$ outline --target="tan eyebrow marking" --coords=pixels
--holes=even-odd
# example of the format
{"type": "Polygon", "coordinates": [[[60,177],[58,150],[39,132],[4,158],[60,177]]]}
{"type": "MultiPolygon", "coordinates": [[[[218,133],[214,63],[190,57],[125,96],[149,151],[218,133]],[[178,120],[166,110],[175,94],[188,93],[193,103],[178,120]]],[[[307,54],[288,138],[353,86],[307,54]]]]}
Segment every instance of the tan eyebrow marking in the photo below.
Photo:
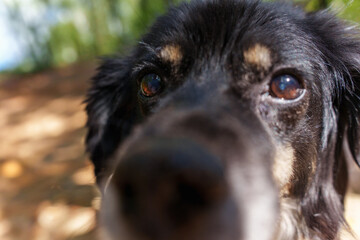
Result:
{"type": "Polygon", "coordinates": [[[243,53],[245,62],[252,65],[256,66],[259,69],[263,69],[268,70],[271,65],[271,52],[269,48],[260,44],[255,44],[243,53]]]}
{"type": "Polygon", "coordinates": [[[168,46],[163,47],[160,52],[160,57],[165,61],[166,61],[170,62],[174,64],[179,64],[183,57],[183,55],[181,49],[179,45],[166,45],[168,46]]]}

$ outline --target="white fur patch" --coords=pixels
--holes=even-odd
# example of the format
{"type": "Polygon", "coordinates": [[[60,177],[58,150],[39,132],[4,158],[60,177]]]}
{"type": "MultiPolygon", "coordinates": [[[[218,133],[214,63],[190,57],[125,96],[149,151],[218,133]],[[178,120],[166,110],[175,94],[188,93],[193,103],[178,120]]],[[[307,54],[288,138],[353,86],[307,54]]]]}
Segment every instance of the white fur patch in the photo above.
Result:
{"type": "Polygon", "coordinates": [[[256,164],[246,167],[236,162],[229,167],[229,182],[231,182],[232,191],[236,202],[242,206],[242,222],[241,220],[244,238],[248,240],[269,239],[274,233],[274,229],[277,216],[276,209],[276,198],[277,200],[275,189],[272,189],[272,182],[266,179],[266,173],[263,168],[256,166],[256,164]]]}
{"type": "Polygon", "coordinates": [[[300,203],[298,199],[285,198],[280,200],[280,210],[281,212],[277,232],[276,237],[273,239],[280,240],[300,240],[311,239],[310,236],[309,230],[303,217],[301,213],[300,203]]]}

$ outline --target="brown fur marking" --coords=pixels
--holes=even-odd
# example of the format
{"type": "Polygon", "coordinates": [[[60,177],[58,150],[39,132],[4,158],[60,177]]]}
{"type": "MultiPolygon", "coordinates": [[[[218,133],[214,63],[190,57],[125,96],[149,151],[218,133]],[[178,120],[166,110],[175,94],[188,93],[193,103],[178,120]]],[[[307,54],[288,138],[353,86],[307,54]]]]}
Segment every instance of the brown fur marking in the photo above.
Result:
{"type": "Polygon", "coordinates": [[[170,62],[173,64],[179,64],[183,57],[183,55],[181,49],[179,45],[168,45],[164,47],[163,47],[160,52],[160,57],[165,61],[170,62]]]}
{"type": "Polygon", "coordinates": [[[244,55],[244,59],[246,63],[256,66],[256,68],[261,69],[268,70],[271,65],[271,53],[269,49],[265,46],[259,44],[255,44],[255,45],[246,50],[243,55],[244,55]]]}
{"type": "Polygon", "coordinates": [[[290,146],[280,146],[276,148],[276,153],[273,168],[273,172],[274,178],[280,189],[280,195],[289,195],[290,181],[293,174],[294,158],[294,149],[290,146]]]}

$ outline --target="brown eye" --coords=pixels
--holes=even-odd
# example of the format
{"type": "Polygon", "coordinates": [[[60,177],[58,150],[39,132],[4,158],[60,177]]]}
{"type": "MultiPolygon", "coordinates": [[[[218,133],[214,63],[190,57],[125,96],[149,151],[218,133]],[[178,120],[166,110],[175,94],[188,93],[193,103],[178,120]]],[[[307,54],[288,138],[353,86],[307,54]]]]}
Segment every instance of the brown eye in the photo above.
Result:
{"type": "Polygon", "coordinates": [[[146,74],[141,80],[140,86],[141,88],[141,92],[144,96],[149,97],[155,96],[155,95],[160,93],[162,89],[163,85],[162,80],[158,75],[154,74],[146,74]]]}
{"type": "Polygon", "coordinates": [[[271,80],[270,87],[271,95],[274,97],[283,99],[288,100],[292,100],[297,98],[301,95],[304,90],[301,84],[294,76],[288,75],[279,75],[271,80]]]}

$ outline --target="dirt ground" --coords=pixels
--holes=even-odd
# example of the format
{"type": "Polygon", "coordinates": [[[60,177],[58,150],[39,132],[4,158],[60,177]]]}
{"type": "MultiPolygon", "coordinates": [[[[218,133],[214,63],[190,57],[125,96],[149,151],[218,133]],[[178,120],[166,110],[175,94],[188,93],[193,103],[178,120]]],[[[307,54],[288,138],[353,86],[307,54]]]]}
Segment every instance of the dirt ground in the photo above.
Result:
{"type": "MultiPolygon", "coordinates": [[[[0,209],[0,240],[61,240],[65,239],[80,240],[90,240],[97,239],[96,213],[100,203],[99,193],[94,186],[94,178],[91,166],[84,151],[85,117],[83,101],[89,78],[94,72],[94,64],[86,63],[24,77],[8,77],[0,81],[0,209]]],[[[360,233],[360,195],[351,193],[347,199],[347,217],[355,232],[360,233]]]]}
{"type": "Polygon", "coordinates": [[[85,118],[83,101],[89,78],[93,74],[94,64],[82,64],[21,78],[11,78],[1,82],[0,97],[0,239],[5,240],[48,240],[72,239],[76,240],[85,239],[96,239],[95,215],[100,201],[99,195],[93,184],[94,180],[92,169],[84,150],[85,118]]]}

